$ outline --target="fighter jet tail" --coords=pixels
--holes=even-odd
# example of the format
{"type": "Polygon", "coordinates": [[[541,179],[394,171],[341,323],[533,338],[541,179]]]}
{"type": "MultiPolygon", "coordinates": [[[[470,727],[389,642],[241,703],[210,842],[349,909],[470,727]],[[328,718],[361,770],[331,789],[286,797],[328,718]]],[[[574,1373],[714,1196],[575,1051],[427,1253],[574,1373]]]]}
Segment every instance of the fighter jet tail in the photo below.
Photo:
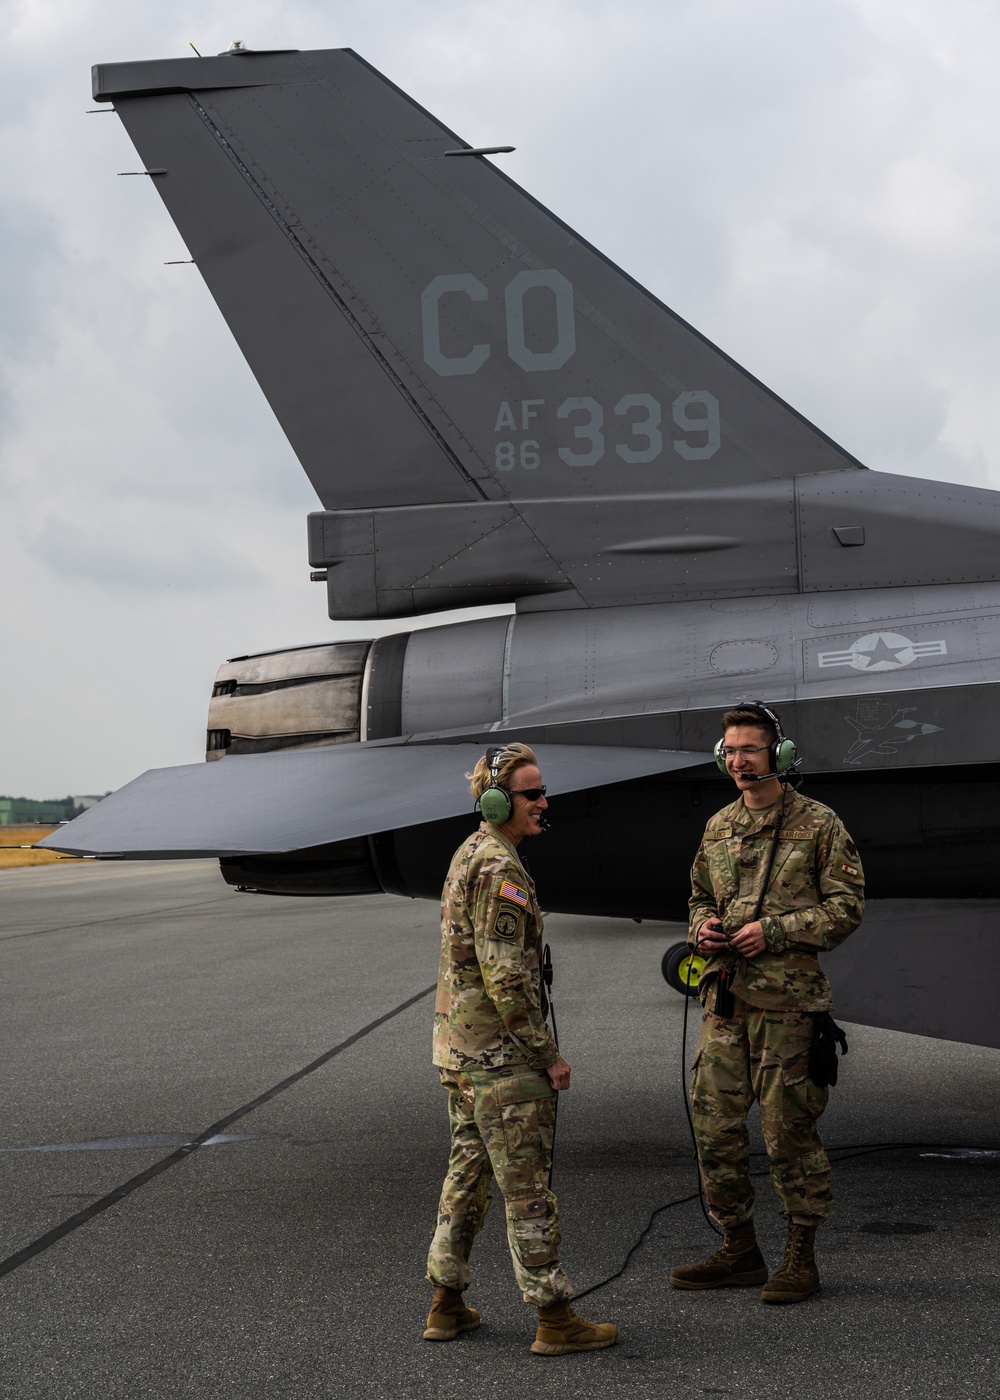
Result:
{"type": "Polygon", "coordinates": [[[513,598],[569,608],[677,596],[677,591],[770,591],[795,588],[794,477],[855,470],[853,459],[350,50],[233,55],[95,67],[95,98],[112,101],[325,508],[311,522],[312,563],[329,571],[331,611],[340,616],[390,615],[513,598]]]}

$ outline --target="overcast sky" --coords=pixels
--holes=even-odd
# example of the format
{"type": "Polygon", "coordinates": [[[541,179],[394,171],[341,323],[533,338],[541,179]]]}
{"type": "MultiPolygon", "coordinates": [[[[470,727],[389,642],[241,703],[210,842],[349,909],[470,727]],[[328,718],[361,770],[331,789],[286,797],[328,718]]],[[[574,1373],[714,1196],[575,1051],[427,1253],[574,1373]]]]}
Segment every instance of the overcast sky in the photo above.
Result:
{"type": "Polygon", "coordinates": [[[163,265],[187,254],[150,181],[116,177],[139,163],[116,115],[90,116],[90,64],[217,52],[241,38],[252,48],[353,48],[472,144],[515,144],[505,171],[871,468],[999,488],[1000,50],[1000,0],[492,0],[259,0],[230,5],[201,0],[6,0],[2,14],[0,237],[4,248],[0,333],[0,539],[3,561],[0,655],[4,669],[0,792],[39,797],[114,789],[147,768],[202,758],[207,701],[217,665],[230,655],[389,629],[328,621],[323,587],[308,583],[304,515],[318,503],[194,267],[163,265]]]}

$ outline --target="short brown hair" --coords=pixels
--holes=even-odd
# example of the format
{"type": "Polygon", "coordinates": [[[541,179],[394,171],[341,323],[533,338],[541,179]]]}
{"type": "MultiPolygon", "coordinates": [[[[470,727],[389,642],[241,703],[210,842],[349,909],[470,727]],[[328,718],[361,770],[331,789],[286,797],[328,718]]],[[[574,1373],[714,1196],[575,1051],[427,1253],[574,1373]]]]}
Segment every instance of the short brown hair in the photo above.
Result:
{"type": "MultiPolygon", "coordinates": [[[[722,718],[722,725],[723,735],[731,727],[758,727],[767,735],[769,743],[777,742],[778,734],[776,727],[764,712],[753,708],[745,707],[738,707],[726,712],[722,718]]],[[[780,716],[776,710],[771,711],[780,726],[780,716]]]]}

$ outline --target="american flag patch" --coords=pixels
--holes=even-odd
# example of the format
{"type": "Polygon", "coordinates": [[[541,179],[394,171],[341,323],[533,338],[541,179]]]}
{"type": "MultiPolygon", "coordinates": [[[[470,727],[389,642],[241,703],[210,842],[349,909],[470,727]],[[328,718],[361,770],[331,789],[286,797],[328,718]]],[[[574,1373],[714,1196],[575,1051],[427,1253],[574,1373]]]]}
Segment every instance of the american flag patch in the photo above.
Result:
{"type": "Polygon", "coordinates": [[[508,899],[525,908],[528,902],[528,893],[510,882],[505,881],[501,886],[499,893],[499,898],[504,899],[508,899]]]}

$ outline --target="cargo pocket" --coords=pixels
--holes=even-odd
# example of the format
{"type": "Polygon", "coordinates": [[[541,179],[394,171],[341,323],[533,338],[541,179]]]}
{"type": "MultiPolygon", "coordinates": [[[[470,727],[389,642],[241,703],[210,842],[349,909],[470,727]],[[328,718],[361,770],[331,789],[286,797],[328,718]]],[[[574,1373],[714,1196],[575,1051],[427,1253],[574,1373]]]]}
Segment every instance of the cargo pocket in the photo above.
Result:
{"type": "Polygon", "coordinates": [[[803,1177],[808,1177],[828,1173],[830,1169],[830,1162],[824,1149],[817,1149],[801,1156],[801,1169],[803,1177]]]}
{"type": "Polygon", "coordinates": [[[544,1072],[531,1072],[498,1081],[496,1090],[506,1154],[509,1161],[537,1158],[551,1150],[555,1092],[544,1072]]]}
{"type": "Polygon", "coordinates": [[[780,1061],[781,1070],[783,1082],[787,1085],[798,1084],[807,1077],[808,1069],[808,1051],[802,1051],[794,1055],[780,1061]]]}
{"type": "Polygon", "coordinates": [[[786,1107],[784,1116],[788,1117],[788,1109],[793,1109],[796,1115],[814,1120],[824,1111],[828,1098],[828,1090],[817,1087],[808,1076],[808,1050],[781,1062],[781,1077],[786,1107]]]}
{"type": "Polygon", "coordinates": [[[513,1242],[520,1262],[526,1268],[536,1268],[544,1265],[556,1258],[560,1235],[554,1197],[549,1192],[529,1197],[514,1197],[509,1200],[508,1205],[513,1242]]]}

